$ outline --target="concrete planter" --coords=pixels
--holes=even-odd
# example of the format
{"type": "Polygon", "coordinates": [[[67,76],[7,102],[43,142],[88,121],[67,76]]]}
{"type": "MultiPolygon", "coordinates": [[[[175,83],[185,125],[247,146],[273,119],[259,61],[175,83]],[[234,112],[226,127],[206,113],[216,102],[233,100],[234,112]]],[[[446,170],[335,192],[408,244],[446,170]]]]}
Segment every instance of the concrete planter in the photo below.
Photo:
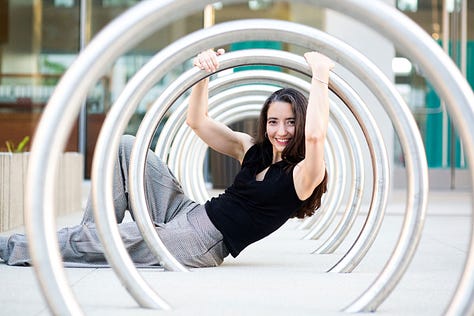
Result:
{"type": "MultiPolygon", "coordinates": [[[[0,232],[6,231],[19,226],[24,225],[24,203],[27,169],[29,157],[29,153],[0,153],[0,232]]],[[[82,210],[82,205],[83,158],[81,154],[74,152],[66,152],[62,156],[60,161],[56,184],[56,209],[57,215],[61,215],[82,210]]]]}

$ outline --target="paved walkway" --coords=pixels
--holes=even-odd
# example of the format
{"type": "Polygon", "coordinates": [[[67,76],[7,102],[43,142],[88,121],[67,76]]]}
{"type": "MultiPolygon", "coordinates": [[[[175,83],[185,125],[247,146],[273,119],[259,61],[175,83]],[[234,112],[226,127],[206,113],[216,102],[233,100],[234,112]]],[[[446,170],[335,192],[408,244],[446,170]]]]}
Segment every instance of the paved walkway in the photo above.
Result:
{"type": "MultiPolygon", "coordinates": [[[[174,308],[169,311],[159,311],[140,308],[120,284],[112,269],[66,269],[67,276],[85,315],[286,315],[348,315],[342,309],[360,295],[374,280],[390,256],[396,242],[402,224],[405,198],[403,192],[395,192],[392,196],[380,234],[367,255],[354,272],[341,274],[324,272],[343,255],[354,239],[363,222],[362,213],[351,234],[336,253],[328,255],[315,255],[310,253],[324,240],[301,240],[306,231],[295,229],[299,223],[293,220],[273,235],[249,247],[237,258],[227,258],[223,265],[216,268],[196,269],[189,273],[165,272],[160,270],[144,269],[140,271],[153,288],[174,308]]],[[[375,313],[366,315],[430,315],[442,315],[451,298],[464,264],[470,235],[471,219],[471,199],[468,192],[431,192],[424,233],[416,255],[408,270],[394,291],[375,313]]],[[[51,315],[37,285],[32,268],[12,267],[0,264],[0,315],[51,315]]],[[[74,214],[58,219],[58,226],[78,223],[81,214],[74,214]]]]}

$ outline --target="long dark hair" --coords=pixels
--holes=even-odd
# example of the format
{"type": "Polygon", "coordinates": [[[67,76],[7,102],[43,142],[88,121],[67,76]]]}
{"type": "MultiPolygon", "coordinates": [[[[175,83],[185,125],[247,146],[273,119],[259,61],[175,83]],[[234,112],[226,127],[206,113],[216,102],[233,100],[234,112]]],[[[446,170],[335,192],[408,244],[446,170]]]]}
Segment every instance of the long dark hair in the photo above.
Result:
{"type": "MultiPolygon", "coordinates": [[[[295,131],[294,135],[282,153],[282,159],[288,163],[288,171],[291,171],[305,156],[305,130],[306,112],[308,103],[307,99],[302,93],[295,89],[291,88],[283,88],[276,91],[267,98],[261,110],[259,118],[255,143],[271,151],[272,146],[269,140],[266,136],[266,127],[269,107],[274,102],[286,102],[291,104],[295,119],[295,131]]],[[[322,195],[327,191],[327,171],[325,171],[325,175],[321,183],[315,189],[309,198],[304,201],[302,205],[292,217],[303,218],[313,215],[317,209],[321,206],[322,195]]]]}

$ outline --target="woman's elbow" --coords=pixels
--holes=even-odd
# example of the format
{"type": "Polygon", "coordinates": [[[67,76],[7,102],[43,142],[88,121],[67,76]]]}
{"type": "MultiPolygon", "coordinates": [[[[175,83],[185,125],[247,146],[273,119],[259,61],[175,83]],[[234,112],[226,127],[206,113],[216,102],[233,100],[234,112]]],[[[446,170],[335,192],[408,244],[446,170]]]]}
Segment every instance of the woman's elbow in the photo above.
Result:
{"type": "Polygon", "coordinates": [[[193,129],[194,129],[195,123],[194,121],[189,118],[187,118],[186,121],[187,126],[193,129]]]}
{"type": "Polygon", "coordinates": [[[313,143],[315,144],[320,143],[324,143],[324,142],[326,138],[326,133],[321,131],[311,131],[313,132],[308,132],[305,134],[305,138],[307,143],[313,143]]]}
{"type": "Polygon", "coordinates": [[[199,128],[199,127],[202,123],[202,121],[198,119],[191,117],[187,117],[186,119],[186,123],[191,129],[195,130],[199,128]]]}

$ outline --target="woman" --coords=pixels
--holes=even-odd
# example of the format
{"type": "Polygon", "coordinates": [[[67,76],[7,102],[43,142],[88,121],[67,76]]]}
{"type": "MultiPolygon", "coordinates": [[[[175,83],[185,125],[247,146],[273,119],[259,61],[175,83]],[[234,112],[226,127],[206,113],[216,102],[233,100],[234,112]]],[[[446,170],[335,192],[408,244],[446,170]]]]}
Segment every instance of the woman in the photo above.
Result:
{"type": "MultiPolygon", "coordinates": [[[[260,114],[258,132],[256,139],[244,133],[236,132],[207,116],[208,92],[208,78],[193,86],[187,118],[187,123],[203,141],[215,150],[238,160],[243,165],[232,185],[224,193],[202,205],[198,204],[186,197],[177,181],[166,166],[152,152],[148,155],[145,178],[145,189],[152,219],[160,238],[177,260],[188,267],[204,267],[220,265],[229,253],[235,257],[248,245],[271,234],[292,217],[302,218],[312,215],[320,205],[322,195],[326,190],[327,177],[324,161],[324,149],[329,113],[328,83],[329,71],[335,65],[329,58],[316,52],[307,52],[305,57],[312,71],[312,77],[309,101],[295,89],[281,89],[272,94],[266,101],[260,114]]],[[[134,139],[130,136],[124,136],[121,142],[114,171],[114,199],[115,213],[122,239],[133,261],[138,265],[157,265],[159,261],[149,250],[134,222],[122,222],[126,211],[134,212],[128,198],[128,166],[134,139]]],[[[62,229],[58,233],[59,248],[66,266],[107,264],[92,216],[92,206],[89,200],[81,225],[62,229]]],[[[31,263],[24,234],[16,234],[9,237],[0,237],[0,256],[8,265],[27,265],[31,263]]],[[[209,72],[217,70],[219,66],[217,56],[224,53],[224,49],[204,51],[194,59],[194,65],[209,72]]]]}

